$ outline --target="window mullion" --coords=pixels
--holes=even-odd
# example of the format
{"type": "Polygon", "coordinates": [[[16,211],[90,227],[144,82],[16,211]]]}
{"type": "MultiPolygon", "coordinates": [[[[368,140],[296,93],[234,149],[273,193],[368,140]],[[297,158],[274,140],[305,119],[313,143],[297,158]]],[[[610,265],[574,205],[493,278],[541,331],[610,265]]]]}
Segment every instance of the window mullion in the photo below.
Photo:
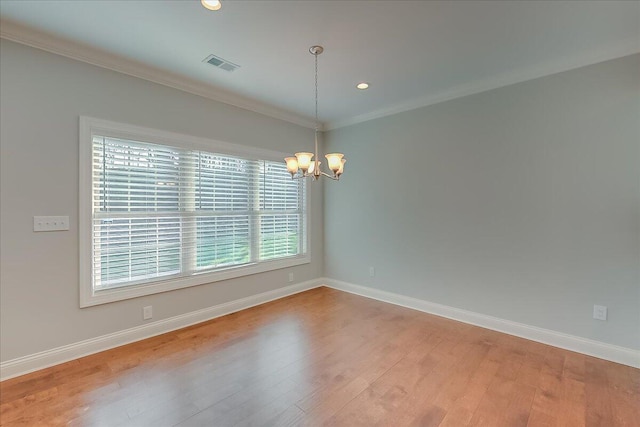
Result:
{"type": "Polygon", "coordinates": [[[249,168],[251,177],[250,184],[251,187],[250,198],[249,236],[250,246],[250,262],[258,262],[260,259],[260,242],[261,238],[260,233],[260,212],[261,208],[260,203],[260,177],[261,171],[264,167],[264,162],[252,161],[252,168],[249,168]]]}
{"type": "Polygon", "coordinates": [[[195,271],[197,267],[197,217],[188,214],[195,212],[196,208],[196,187],[199,185],[198,178],[199,163],[200,153],[183,151],[180,154],[180,189],[179,193],[181,220],[180,218],[181,230],[181,254],[182,266],[181,270],[182,274],[188,274],[195,271]]]}
{"type": "Polygon", "coordinates": [[[306,223],[306,219],[307,217],[306,212],[307,208],[306,203],[306,181],[300,180],[298,183],[298,234],[298,253],[302,253],[306,252],[306,244],[307,240],[306,231],[307,230],[306,223]]]}

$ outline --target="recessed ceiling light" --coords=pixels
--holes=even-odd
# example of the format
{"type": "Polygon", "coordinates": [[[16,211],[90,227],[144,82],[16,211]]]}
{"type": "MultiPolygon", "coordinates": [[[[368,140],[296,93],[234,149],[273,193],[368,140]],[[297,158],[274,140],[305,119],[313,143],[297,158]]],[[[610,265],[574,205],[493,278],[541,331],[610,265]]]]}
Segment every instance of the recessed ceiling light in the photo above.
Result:
{"type": "Polygon", "coordinates": [[[365,90],[369,88],[369,84],[365,82],[361,82],[356,85],[357,90],[358,89],[361,90],[365,90]]]}
{"type": "Polygon", "coordinates": [[[210,10],[216,11],[220,9],[221,7],[221,1],[219,0],[201,0],[202,5],[206,8],[210,10]]]}

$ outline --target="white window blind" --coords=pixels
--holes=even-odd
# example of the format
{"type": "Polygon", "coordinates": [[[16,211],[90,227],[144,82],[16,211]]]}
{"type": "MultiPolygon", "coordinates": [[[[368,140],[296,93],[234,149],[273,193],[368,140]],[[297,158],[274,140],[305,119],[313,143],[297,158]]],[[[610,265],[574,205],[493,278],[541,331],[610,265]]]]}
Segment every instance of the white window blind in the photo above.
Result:
{"type": "Polygon", "coordinates": [[[301,257],[306,254],[306,210],[305,181],[291,179],[284,162],[251,158],[138,141],[91,133],[91,284],[92,294],[167,281],[301,257]]]}

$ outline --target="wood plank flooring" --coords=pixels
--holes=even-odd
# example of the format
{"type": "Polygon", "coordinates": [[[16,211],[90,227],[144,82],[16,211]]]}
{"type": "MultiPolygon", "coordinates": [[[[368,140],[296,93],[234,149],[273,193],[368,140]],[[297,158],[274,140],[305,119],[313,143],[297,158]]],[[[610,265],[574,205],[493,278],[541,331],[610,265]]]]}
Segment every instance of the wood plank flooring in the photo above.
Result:
{"type": "Polygon", "coordinates": [[[640,426],[640,370],[323,287],[190,327],[2,382],[0,386],[0,425],[5,426],[314,426],[640,426]]]}

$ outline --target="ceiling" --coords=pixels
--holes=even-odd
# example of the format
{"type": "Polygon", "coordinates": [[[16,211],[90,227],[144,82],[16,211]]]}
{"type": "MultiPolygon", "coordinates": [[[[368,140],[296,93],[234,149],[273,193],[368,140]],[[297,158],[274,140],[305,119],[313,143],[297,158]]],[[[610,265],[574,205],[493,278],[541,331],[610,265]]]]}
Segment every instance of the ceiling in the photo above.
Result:
{"type": "Polygon", "coordinates": [[[334,128],[626,55],[640,52],[640,2],[586,1],[248,1],[223,0],[222,9],[214,13],[203,8],[198,0],[162,1],[55,1],[0,0],[1,35],[7,38],[156,81],[304,125],[313,126],[314,63],[307,49],[314,44],[324,45],[325,51],[319,58],[319,115],[326,128],[334,128]],[[242,66],[234,72],[226,72],[201,61],[211,53],[242,66]],[[360,81],[370,82],[371,88],[361,92],[354,87],[360,81]]]}

